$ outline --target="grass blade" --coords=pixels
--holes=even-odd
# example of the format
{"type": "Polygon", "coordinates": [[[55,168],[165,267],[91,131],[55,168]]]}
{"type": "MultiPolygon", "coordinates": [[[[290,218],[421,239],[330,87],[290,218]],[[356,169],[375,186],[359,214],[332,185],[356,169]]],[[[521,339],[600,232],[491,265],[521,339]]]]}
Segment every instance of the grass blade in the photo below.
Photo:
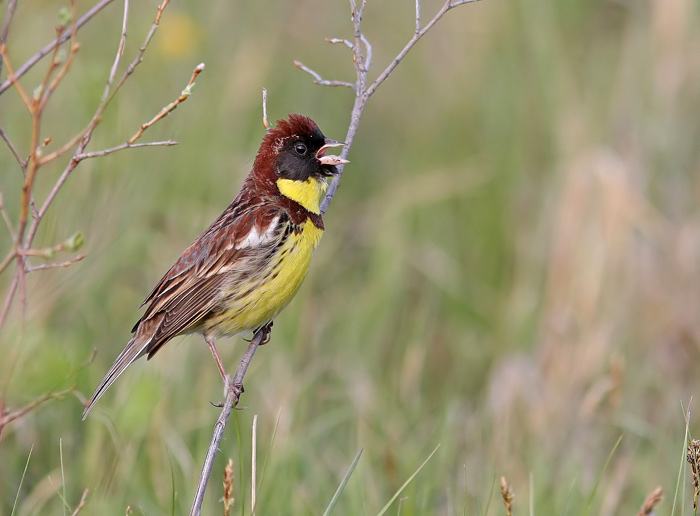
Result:
{"type": "Polygon", "coordinates": [[[360,448],[357,453],[345,474],[337,488],[333,496],[327,506],[322,516],[326,516],[330,515],[331,511],[337,502],[345,487],[356,467],[364,449],[360,448]]]}
{"type": "Polygon", "coordinates": [[[615,443],[608,455],[605,462],[603,467],[599,475],[589,496],[588,500],[586,504],[586,509],[585,513],[590,515],[590,509],[596,495],[598,488],[603,477],[613,457],[623,438],[624,434],[621,434],[615,443]]]}
{"type": "Polygon", "coordinates": [[[264,483],[265,475],[270,458],[272,454],[276,435],[278,430],[280,420],[281,412],[281,406],[277,413],[268,450],[268,452],[265,457],[261,470],[260,478],[259,487],[262,488],[264,483]]]}
{"type": "Polygon", "coordinates": [[[12,509],[10,516],[14,516],[19,496],[21,489],[28,467],[31,457],[34,445],[32,443],[25,465],[15,497],[12,509]]]}
{"type": "Polygon", "coordinates": [[[376,516],[381,516],[386,513],[389,508],[407,486],[417,475],[432,457],[436,453],[440,446],[439,443],[435,448],[430,454],[416,470],[404,483],[396,492],[392,497],[379,512],[376,516]]]}
{"type": "MultiPolygon", "coordinates": [[[[689,431],[690,409],[690,405],[692,402],[692,397],[688,404],[687,411],[683,411],[685,418],[685,431],[680,462],[676,482],[672,507],[671,516],[675,515],[676,506],[677,502],[679,487],[685,474],[686,458],[686,454],[689,431]]],[[[681,404],[681,409],[682,408],[682,401],[681,404]]]]}
{"type": "Polygon", "coordinates": [[[67,503],[66,492],[66,488],[64,468],[63,452],[62,443],[62,438],[59,438],[59,449],[61,472],[61,476],[63,496],[62,500],[63,504],[63,512],[64,516],[66,516],[67,503]]]}

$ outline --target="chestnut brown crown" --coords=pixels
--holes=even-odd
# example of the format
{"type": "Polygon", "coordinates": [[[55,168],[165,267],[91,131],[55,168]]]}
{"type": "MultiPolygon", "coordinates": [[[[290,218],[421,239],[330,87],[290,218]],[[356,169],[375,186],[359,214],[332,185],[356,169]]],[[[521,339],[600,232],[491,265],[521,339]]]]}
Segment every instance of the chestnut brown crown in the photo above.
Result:
{"type": "Polygon", "coordinates": [[[331,160],[329,156],[324,156],[325,148],[341,145],[333,140],[327,139],[315,122],[310,118],[300,114],[292,114],[286,119],[277,121],[274,127],[268,131],[264,138],[257,154],[252,173],[258,179],[267,182],[273,182],[281,178],[301,181],[305,181],[312,177],[327,177],[337,173],[336,163],[340,163],[345,161],[331,160]]]}

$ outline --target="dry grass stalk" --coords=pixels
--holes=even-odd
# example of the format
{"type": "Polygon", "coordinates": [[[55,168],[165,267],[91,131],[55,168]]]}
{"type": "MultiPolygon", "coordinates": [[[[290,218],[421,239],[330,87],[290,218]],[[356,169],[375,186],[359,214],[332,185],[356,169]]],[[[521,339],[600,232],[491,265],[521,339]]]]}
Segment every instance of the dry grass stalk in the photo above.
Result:
{"type": "Polygon", "coordinates": [[[687,452],[687,460],[691,468],[691,479],[693,487],[693,507],[695,511],[697,511],[698,503],[698,498],[700,494],[700,440],[696,439],[692,439],[688,441],[687,452]]]}
{"type": "Polygon", "coordinates": [[[232,507],[234,503],[233,490],[233,462],[230,457],[224,471],[224,476],[223,485],[224,489],[223,498],[224,512],[224,516],[230,516],[232,507]]]}
{"type": "Polygon", "coordinates": [[[88,489],[85,489],[82,494],[79,502],[75,509],[72,513],[72,516],[78,516],[78,515],[85,506],[87,501],[87,498],[89,491],[88,489]]]}
{"type": "Polygon", "coordinates": [[[637,515],[638,516],[649,516],[654,514],[654,510],[656,506],[660,503],[663,497],[663,490],[659,485],[647,496],[637,515]]]}
{"type": "Polygon", "coordinates": [[[514,495],[512,489],[507,480],[505,476],[501,476],[500,481],[500,488],[501,496],[503,501],[507,516],[512,516],[513,512],[512,513],[514,495]]]}

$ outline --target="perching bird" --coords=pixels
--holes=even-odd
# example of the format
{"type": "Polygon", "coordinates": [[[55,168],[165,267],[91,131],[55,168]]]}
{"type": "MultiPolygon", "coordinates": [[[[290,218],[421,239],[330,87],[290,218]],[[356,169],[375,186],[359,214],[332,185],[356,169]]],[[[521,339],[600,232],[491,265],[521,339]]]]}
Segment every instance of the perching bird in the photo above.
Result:
{"type": "Polygon", "coordinates": [[[293,113],[266,133],[252,168],[236,198],[214,223],[191,244],[158,283],[143,303],[147,308],[132,330],[133,335],[92,396],[83,413],[84,419],[96,402],[133,361],[144,355],[149,359],[174,336],[190,333],[201,333],[209,346],[221,374],[225,373],[214,342],[217,337],[234,335],[266,325],[286,306],[298,290],[308,270],[312,254],[324,230],[320,209],[329,177],[337,173],[336,165],[348,163],[338,156],[324,154],[326,149],[344,145],[326,138],[312,119],[293,113]]]}

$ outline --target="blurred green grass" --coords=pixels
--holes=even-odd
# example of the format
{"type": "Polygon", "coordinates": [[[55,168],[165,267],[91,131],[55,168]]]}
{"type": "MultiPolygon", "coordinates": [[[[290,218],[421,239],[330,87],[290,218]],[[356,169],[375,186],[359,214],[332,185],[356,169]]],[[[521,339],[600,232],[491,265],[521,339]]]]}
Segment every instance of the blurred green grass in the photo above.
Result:
{"type": "MultiPolygon", "coordinates": [[[[700,41],[698,4],[692,1],[484,1],[451,12],[379,90],[366,111],[340,191],[326,217],[327,231],[304,288],[276,323],[272,342],[259,352],[248,376],[245,396],[228,429],[205,504],[205,514],[221,514],[223,468],[229,456],[235,461],[234,513],[249,514],[251,417],[259,414],[258,465],[268,462],[258,487],[258,514],[317,514],[325,507],[359,448],[365,451],[336,508],[335,514],[375,514],[435,447],[441,447],[390,509],[389,514],[502,514],[496,478],[505,474],[513,486],[517,513],[526,513],[531,489],[537,514],[635,514],[647,493],[660,484],[667,494],[660,511],[670,511],[685,428],[680,405],[698,391],[700,271],[700,116],[700,41]],[[624,437],[604,473],[603,465],[620,434],[624,437]]],[[[82,163],[45,220],[38,242],[49,246],[79,230],[87,236],[88,259],[70,269],[37,274],[30,281],[27,323],[15,318],[0,336],[0,376],[7,405],[17,407],[48,391],[76,384],[87,395],[123,345],[145,294],[181,251],[231,200],[248,170],[261,137],[260,88],[268,87],[271,118],[298,111],[312,116],[329,136],[343,138],[352,101],[349,91],[318,88],[290,64],[297,58],[329,77],[351,78],[348,51],[322,43],[325,36],[350,36],[345,2],[180,2],[169,6],[153,47],[96,132],[91,149],[117,144],[179,93],[197,62],[208,65],[189,101],[150,131],[149,139],[175,138],[177,148],[136,150],[82,163]],[[83,367],[95,348],[95,361],[83,367]]],[[[217,412],[209,403],[223,396],[218,376],[202,340],[186,336],[171,343],[153,361],[136,363],[83,424],[80,403],[72,397],[52,402],[4,430],[0,438],[0,514],[9,514],[29,450],[34,447],[15,514],[62,514],[59,438],[63,445],[66,495],[74,507],[84,488],[91,489],[86,514],[151,514],[187,512],[217,412]]],[[[81,52],[46,116],[46,134],[58,142],[81,127],[98,101],[118,38],[121,7],[118,1],[80,32],[81,52]]],[[[364,24],[375,51],[375,74],[413,32],[413,4],[395,0],[369,3],[364,24]]],[[[20,2],[8,47],[19,64],[50,37],[60,2],[20,2]]],[[[28,119],[13,91],[0,97],[0,121],[23,150],[28,145],[28,119]]],[[[21,177],[5,149],[0,152],[0,186],[10,213],[15,214],[21,177]]],[[[157,4],[152,1],[132,5],[127,57],[137,50],[157,4]]],[[[228,364],[234,364],[242,348],[239,338],[220,345],[228,364]]],[[[42,168],[38,191],[42,197],[61,168],[42,168]]],[[[29,89],[40,80],[41,65],[23,81],[29,89]]],[[[684,508],[689,509],[691,490],[686,478],[684,508]]],[[[439,2],[425,1],[426,17],[439,2]]]]}

